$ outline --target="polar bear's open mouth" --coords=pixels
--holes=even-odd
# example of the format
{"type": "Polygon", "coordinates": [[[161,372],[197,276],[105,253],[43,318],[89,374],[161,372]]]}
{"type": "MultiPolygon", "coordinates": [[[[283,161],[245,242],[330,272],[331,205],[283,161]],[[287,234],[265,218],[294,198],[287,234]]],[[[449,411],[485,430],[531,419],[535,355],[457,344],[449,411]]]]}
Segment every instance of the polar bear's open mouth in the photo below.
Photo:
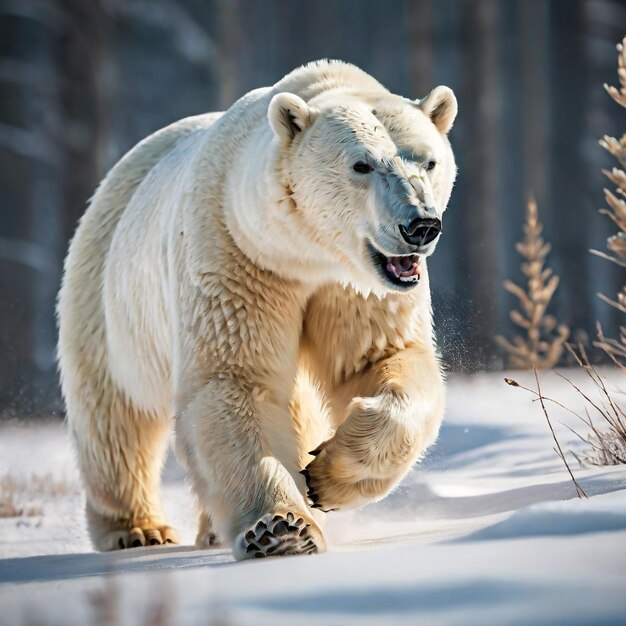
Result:
{"type": "Polygon", "coordinates": [[[418,284],[420,277],[419,256],[414,254],[398,256],[387,256],[378,251],[372,244],[368,242],[368,247],[373,263],[379,274],[385,282],[401,289],[409,289],[414,287],[418,284]]]}

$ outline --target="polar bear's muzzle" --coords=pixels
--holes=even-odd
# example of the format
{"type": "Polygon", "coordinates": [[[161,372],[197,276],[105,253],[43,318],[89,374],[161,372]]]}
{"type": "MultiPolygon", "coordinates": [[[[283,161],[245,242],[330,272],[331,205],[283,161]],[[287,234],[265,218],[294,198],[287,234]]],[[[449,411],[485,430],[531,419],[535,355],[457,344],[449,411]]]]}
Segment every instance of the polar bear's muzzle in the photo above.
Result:
{"type": "Polygon", "coordinates": [[[428,218],[420,217],[411,221],[407,227],[400,223],[398,228],[402,239],[417,253],[412,253],[389,256],[383,252],[368,239],[367,243],[368,253],[379,276],[387,287],[402,291],[411,289],[417,285],[421,276],[420,263],[420,255],[428,256],[434,246],[435,241],[441,232],[441,220],[437,218],[428,218]]]}

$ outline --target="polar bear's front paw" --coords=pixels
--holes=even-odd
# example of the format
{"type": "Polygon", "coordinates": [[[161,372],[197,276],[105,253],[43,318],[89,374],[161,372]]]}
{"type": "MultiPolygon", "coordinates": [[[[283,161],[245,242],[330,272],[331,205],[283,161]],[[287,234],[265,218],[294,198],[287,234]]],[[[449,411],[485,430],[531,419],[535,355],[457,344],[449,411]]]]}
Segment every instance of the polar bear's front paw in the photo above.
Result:
{"type": "Polygon", "coordinates": [[[354,506],[352,502],[355,495],[355,485],[345,481],[338,480],[333,474],[331,458],[327,450],[319,450],[311,452],[317,457],[307,467],[300,472],[305,478],[307,486],[307,496],[311,507],[327,512],[333,511],[354,506]]]}
{"type": "Polygon", "coordinates": [[[367,476],[368,469],[364,462],[359,460],[344,450],[339,453],[334,441],[329,441],[310,453],[316,457],[307,467],[299,472],[306,478],[307,490],[307,496],[311,507],[327,512],[358,507],[380,498],[388,489],[388,480],[370,477],[367,476]]]}
{"type": "Polygon", "coordinates": [[[303,516],[289,512],[284,515],[265,515],[250,528],[239,535],[236,540],[233,549],[235,556],[238,560],[253,558],[262,558],[268,556],[310,554],[325,551],[325,543],[321,533],[313,522],[307,522],[303,516]]]}
{"type": "Polygon", "coordinates": [[[306,477],[308,496],[312,507],[326,511],[359,507],[382,498],[404,476],[423,447],[419,422],[413,419],[406,400],[393,393],[386,393],[373,397],[353,399],[348,408],[347,418],[337,430],[334,436],[309,453],[316,458],[301,473],[306,477]]]}

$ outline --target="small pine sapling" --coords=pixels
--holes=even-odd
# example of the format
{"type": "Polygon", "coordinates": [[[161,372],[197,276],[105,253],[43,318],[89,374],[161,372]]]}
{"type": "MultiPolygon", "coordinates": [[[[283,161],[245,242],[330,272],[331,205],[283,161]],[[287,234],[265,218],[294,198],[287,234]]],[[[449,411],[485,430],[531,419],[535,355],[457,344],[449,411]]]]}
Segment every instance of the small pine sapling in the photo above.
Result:
{"type": "Polygon", "coordinates": [[[504,288],[518,298],[520,310],[515,309],[510,312],[511,320],[524,331],[525,337],[519,335],[513,338],[512,342],[501,336],[496,337],[496,342],[508,353],[508,366],[519,369],[545,369],[554,367],[561,358],[566,340],[569,336],[569,327],[564,324],[558,324],[556,318],[546,312],[559,283],[559,277],[549,268],[545,267],[546,259],[551,249],[550,244],[544,241],[541,235],[543,227],[538,218],[537,203],[532,199],[528,202],[524,227],[524,240],[516,244],[516,250],[524,259],[520,268],[527,279],[526,289],[508,280],[504,282],[504,288]]]}

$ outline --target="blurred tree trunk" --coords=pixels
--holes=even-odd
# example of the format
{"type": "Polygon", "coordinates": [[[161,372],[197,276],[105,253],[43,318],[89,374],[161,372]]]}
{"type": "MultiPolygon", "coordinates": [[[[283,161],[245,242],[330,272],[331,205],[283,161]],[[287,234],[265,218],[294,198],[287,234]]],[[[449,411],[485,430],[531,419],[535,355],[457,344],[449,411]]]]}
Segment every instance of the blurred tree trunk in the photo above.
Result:
{"type": "Polygon", "coordinates": [[[63,140],[66,144],[67,172],[72,173],[65,177],[65,218],[63,232],[65,238],[71,237],[78,219],[85,210],[87,201],[92,195],[106,167],[104,148],[105,118],[102,107],[111,99],[105,95],[102,83],[108,76],[104,63],[108,16],[103,10],[101,0],[62,0],[69,27],[59,39],[59,63],[63,86],[62,97],[64,124],[63,140]]]}
{"type": "Polygon", "coordinates": [[[462,86],[462,102],[473,103],[473,115],[463,117],[466,149],[468,156],[463,174],[466,182],[462,213],[462,232],[464,236],[464,261],[470,276],[468,288],[472,306],[472,319],[468,321],[469,337],[476,365],[490,366],[490,358],[496,354],[493,331],[498,325],[497,303],[502,281],[501,266],[499,262],[500,228],[501,207],[497,206],[498,186],[500,174],[499,145],[500,104],[499,75],[499,48],[500,18],[499,3],[495,0],[466,0],[462,6],[464,13],[464,31],[466,58],[472,62],[465,66],[465,80],[462,86]]]}
{"type": "MultiPolygon", "coordinates": [[[[22,126],[22,94],[25,89],[39,87],[36,93],[48,87],[35,64],[19,55],[21,42],[24,35],[23,17],[17,12],[2,10],[0,6],[0,39],[2,54],[0,61],[0,83],[2,90],[0,101],[0,271],[0,335],[0,409],[4,411],[18,401],[33,370],[31,329],[32,325],[32,292],[30,281],[34,272],[45,264],[39,249],[32,245],[27,238],[30,216],[26,213],[30,206],[30,178],[26,171],[32,159],[44,153],[36,137],[22,126]]],[[[25,390],[27,395],[33,388],[25,390]]]]}
{"type": "Polygon", "coordinates": [[[224,110],[231,106],[236,99],[240,96],[238,80],[241,71],[238,66],[241,35],[239,26],[240,14],[239,0],[217,0],[216,5],[218,13],[217,19],[218,23],[218,45],[220,53],[220,61],[218,66],[220,110],[224,110]]]}
{"type": "Polygon", "coordinates": [[[583,143],[588,92],[590,84],[584,40],[583,5],[582,0],[552,0],[548,7],[552,36],[550,44],[550,76],[552,111],[550,140],[552,189],[549,206],[554,207],[554,213],[546,219],[546,236],[553,242],[555,271],[561,275],[560,300],[565,308],[561,317],[567,320],[572,330],[583,329],[593,332],[594,321],[589,304],[590,284],[588,250],[590,246],[589,225],[595,217],[587,195],[588,166],[585,162],[583,143]]]}
{"type": "MultiPolygon", "coordinates": [[[[531,2],[518,2],[521,52],[521,94],[523,171],[522,169],[523,193],[527,196],[531,194],[537,199],[540,214],[544,216],[553,209],[546,202],[546,182],[549,176],[549,150],[548,139],[550,135],[550,121],[547,94],[548,89],[545,62],[547,47],[547,4],[545,0],[535,0],[531,2]]],[[[524,214],[520,213],[520,225],[524,214]]]]}
{"type": "Polygon", "coordinates": [[[59,131],[63,126],[62,83],[57,64],[57,54],[55,33],[41,30],[34,35],[31,24],[24,24],[23,44],[29,47],[23,51],[49,80],[49,87],[45,95],[35,93],[31,90],[23,90],[23,126],[27,131],[38,137],[45,149],[41,157],[32,159],[29,174],[31,179],[29,204],[30,224],[28,240],[42,252],[45,262],[34,274],[32,282],[33,323],[32,332],[32,356],[36,367],[37,385],[43,389],[50,378],[50,372],[55,372],[56,333],[54,309],[60,274],[59,270],[64,248],[63,225],[64,199],[63,188],[67,163],[63,136],[59,131]]]}
{"type": "Polygon", "coordinates": [[[409,40],[408,44],[410,93],[408,95],[412,99],[425,97],[435,85],[433,76],[435,63],[433,45],[434,26],[433,21],[432,0],[413,0],[408,3],[409,40]]]}

